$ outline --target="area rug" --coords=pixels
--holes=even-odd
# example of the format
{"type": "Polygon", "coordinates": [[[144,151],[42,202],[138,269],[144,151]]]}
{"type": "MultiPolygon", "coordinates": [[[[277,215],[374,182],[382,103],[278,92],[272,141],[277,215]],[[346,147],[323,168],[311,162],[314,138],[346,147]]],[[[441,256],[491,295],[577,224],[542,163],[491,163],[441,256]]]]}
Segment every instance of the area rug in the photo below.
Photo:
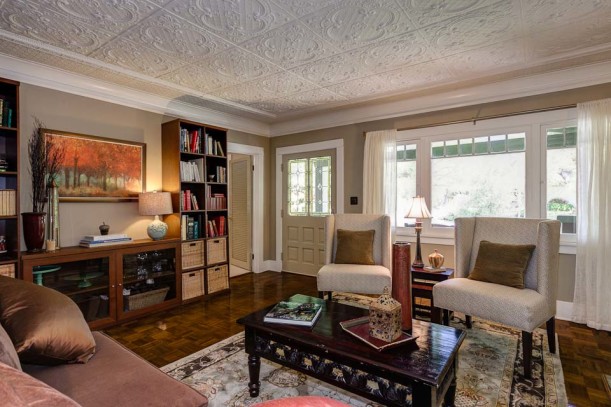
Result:
{"type": "MultiPolygon", "coordinates": [[[[540,328],[533,333],[533,377],[530,381],[522,378],[521,336],[519,331],[496,324],[474,319],[473,328],[467,331],[467,336],[459,351],[459,366],[457,383],[456,406],[472,407],[493,406],[567,406],[567,401],[561,364],[558,355],[550,354],[548,350],[546,332],[540,328]]],[[[381,406],[377,404],[341,389],[261,358],[261,389],[259,397],[251,398],[248,392],[248,380],[247,356],[244,351],[244,337],[241,333],[166,366],[162,370],[206,395],[209,399],[209,407],[232,406],[248,406],[262,401],[300,395],[320,395],[336,399],[353,406],[381,406]]],[[[464,319],[454,317],[452,326],[465,329],[464,319]]],[[[361,306],[366,306],[368,299],[361,299],[361,306]]],[[[341,297],[342,302],[350,302],[341,297]]]]}

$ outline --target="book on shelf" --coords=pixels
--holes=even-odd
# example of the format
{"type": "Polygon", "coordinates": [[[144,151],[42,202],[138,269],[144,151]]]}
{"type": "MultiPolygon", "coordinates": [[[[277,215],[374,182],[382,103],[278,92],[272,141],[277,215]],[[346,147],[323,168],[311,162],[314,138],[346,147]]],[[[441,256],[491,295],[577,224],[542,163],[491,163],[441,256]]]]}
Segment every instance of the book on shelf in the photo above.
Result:
{"type": "Polygon", "coordinates": [[[181,222],[181,240],[188,240],[197,239],[200,237],[199,228],[199,219],[186,215],[182,215],[181,222]]]}
{"type": "Polygon", "coordinates": [[[110,234],[106,235],[85,235],[82,240],[91,241],[102,241],[118,239],[132,239],[126,234],[110,234]]]}
{"type": "Polygon", "coordinates": [[[340,322],[342,329],[356,338],[379,351],[381,351],[414,341],[418,336],[413,336],[403,333],[396,339],[390,342],[385,341],[369,335],[369,316],[362,317],[340,322]]]}
{"type": "Polygon", "coordinates": [[[264,317],[264,322],[284,324],[312,327],[316,322],[322,311],[322,304],[310,302],[295,302],[281,301],[274,306],[264,317]]]}
{"type": "Polygon", "coordinates": [[[80,247],[92,248],[95,247],[101,247],[120,244],[124,244],[128,243],[132,241],[132,238],[126,238],[124,239],[117,239],[102,241],[95,241],[81,240],[79,244],[80,247]]]}

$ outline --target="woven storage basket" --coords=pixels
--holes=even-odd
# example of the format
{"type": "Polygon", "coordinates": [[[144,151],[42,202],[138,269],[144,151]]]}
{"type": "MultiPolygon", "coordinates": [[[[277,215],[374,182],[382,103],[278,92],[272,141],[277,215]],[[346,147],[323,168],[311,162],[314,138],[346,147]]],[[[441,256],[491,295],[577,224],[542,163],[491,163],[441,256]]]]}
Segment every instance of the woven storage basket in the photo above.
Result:
{"type": "Polygon", "coordinates": [[[182,274],[182,299],[185,300],[196,297],[204,295],[204,270],[197,270],[199,271],[187,272],[182,274]]]}
{"type": "Polygon", "coordinates": [[[182,268],[186,269],[198,267],[202,267],[204,264],[204,243],[205,242],[201,241],[194,242],[182,243],[182,268]]]}
{"type": "Polygon", "coordinates": [[[153,305],[158,304],[164,301],[167,294],[169,290],[169,287],[165,287],[158,289],[149,291],[128,296],[128,310],[132,311],[153,305]]]}
{"type": "Polygon", "coordinates": [[[229,281],[228,268],[226,264],[222,266],[207,268],[207,284],[208,294],[209,294],[229,288],[229,281]]]}
{"type": "Polygon", "coordinates": [[[226,238],[216,238],[218,239],[208,240],[207,243],[207,253],[208,257],[207,261],[209,265],[210,264],[222,263],[227,261],[227,251],[226,238]]]}

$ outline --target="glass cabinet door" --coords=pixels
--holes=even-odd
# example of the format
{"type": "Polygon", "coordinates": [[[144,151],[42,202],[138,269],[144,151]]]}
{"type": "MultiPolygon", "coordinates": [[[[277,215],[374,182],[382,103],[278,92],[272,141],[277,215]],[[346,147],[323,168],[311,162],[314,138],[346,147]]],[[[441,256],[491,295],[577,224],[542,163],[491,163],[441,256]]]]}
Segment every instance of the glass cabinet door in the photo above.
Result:
{"type": "Polygon", "coordinates": [[[163,302],[177,298],[175,261],[176,253],[176,248],[167,248],[169,249],[152,250],[129,254],[124,254],[122,260],[122,268],[123,300],[122,308],[123,312],[129,312],[163,303],[163,302]]]}
{"type": "Polygon", "coordinates": [[[32,266],[33,283],[54,289],[70,297],[80,308],[87,322],[108,318],[111,316],[110,305],[110,276],[109,257],[98,258],[66,262],[58,262],[53,264],[32,266]]]}

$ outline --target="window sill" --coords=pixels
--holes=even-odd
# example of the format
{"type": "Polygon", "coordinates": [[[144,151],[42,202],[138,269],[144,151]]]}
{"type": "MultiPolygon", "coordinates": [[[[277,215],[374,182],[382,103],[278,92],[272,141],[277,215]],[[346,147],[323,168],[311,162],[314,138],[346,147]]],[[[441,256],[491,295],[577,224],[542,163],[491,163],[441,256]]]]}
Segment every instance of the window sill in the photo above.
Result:
{"type": "MultiPolygon", "coordinates": [[[[421,235],[421,244],[434,244],[446,246],[454,246],[454,237],[449,237],[429,236],[421,235]]],[[[567,254],[576,255],[576,242],[562,242],[561,240],[559,251],[560,254],[567,254]]],[[[416,243],[416,236],[413,234],[401,234],[397,233],[395,241],[403,242],[416,243]]]]}

